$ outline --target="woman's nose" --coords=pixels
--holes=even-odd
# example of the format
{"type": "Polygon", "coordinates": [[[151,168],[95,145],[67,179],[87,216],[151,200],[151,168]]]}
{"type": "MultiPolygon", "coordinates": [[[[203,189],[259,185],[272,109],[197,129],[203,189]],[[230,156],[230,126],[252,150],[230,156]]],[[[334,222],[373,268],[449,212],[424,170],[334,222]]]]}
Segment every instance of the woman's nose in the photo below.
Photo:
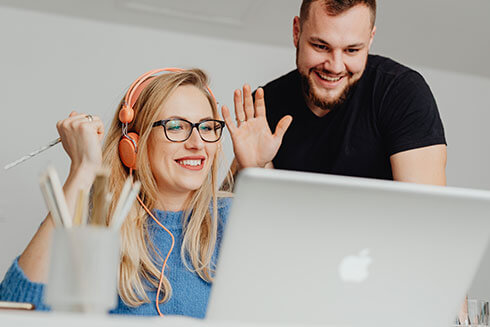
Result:
{"type": "Polygon", "coordinates": [[[185,144],[186,148],[193,149],[202,149],[204,146],[204,142],[199,134],[197,127],[195,127],[194,129],[193,127],[190,137],[186,140],[185,144]]]}

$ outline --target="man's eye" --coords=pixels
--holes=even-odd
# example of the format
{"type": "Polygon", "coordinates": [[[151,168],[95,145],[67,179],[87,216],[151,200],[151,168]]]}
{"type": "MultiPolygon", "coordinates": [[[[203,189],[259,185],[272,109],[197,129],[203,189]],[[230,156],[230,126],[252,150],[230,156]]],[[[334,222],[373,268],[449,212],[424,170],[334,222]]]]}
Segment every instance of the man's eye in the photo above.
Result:
{"type": "Polygon", "coordinates": [[[328,47],[324,45],[320,44],[314,44],[312,45],[318,49],[323,50],[328,50],[328,47]]]}
{"type": "Polygon", "coordinates": [[[359,49],[348,49],[346,50],[348,53],[352,53],[351,54],[359,52],[359,49]]]}

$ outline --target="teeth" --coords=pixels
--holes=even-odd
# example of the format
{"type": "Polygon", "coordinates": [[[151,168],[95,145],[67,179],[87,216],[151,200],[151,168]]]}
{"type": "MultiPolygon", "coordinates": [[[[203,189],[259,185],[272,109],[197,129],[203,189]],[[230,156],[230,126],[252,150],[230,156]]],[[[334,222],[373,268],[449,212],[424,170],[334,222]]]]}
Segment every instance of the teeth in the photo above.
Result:
{"type": "Polygon", "coordinates": [[[182,160],[178,161],[179,164],[189,166],[200,166],[202,161],[202,160],[198,159],[200,160],[182,160]]]}
{"type": "Polygon", "coordinates": [[[327,81],[334,82],[338,81],[343,77],[330,77],[321,73],[318,73],[319,76],[323,79],[327,81]]]}

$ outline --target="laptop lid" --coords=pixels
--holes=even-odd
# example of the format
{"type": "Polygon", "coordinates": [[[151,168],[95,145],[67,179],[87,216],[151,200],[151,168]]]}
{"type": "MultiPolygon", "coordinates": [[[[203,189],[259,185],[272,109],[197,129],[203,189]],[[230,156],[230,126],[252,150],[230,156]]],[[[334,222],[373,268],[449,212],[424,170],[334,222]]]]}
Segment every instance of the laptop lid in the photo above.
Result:
{"type": "Polygon", "coordinates": [[[453,323],[490,237],[490,192],[448,187],[442,187],[318,174],[262,169],[249,169],[243,171],[238,178],[235,197],[226,228],[207,314],[207,319],[281,323],[320,324],[343,326],[448,326],[453,323]]]}
{"type": "Polygon", "coordinates": [[[490,302],[490,242],[487,246],[485,253],[481,261],[479,267],[468,292],[468,296],[473,299],[486,300],[484,301],[490,302]]]}

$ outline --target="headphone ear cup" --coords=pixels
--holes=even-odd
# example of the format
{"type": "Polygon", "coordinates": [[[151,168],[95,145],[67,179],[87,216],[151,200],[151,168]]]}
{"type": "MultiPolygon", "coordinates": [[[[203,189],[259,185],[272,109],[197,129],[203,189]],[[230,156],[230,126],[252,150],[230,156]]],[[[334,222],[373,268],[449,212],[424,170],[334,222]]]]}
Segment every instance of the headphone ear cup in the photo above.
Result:
{"type": "Polygon", "coordinates": [[[124,125],[124,123],[128,123],[129,124],[134,118],[134,110],[126,105],[124,105],[120,111],[119,114],[119,119],[124,125]]]}
{"type": "Polygon", "coordinates": [[[131,132],[126,136],[125,134],[121,139],[119,143],[119,155],[124,165],[129,168],[136,170],[136,164],[137,152],[139,136],[137,133],[131,132]]]}

